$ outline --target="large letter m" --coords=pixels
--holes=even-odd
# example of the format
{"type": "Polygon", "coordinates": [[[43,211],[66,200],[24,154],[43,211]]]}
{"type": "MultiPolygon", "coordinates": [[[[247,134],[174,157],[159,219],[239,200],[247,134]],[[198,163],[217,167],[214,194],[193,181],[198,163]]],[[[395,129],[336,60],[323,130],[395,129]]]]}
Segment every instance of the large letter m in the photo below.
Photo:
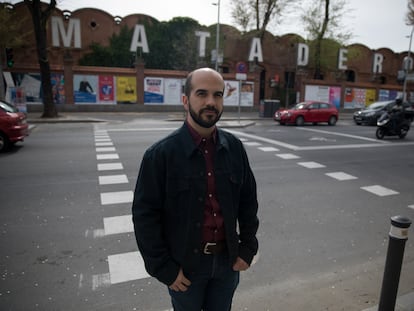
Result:
{"type": "Polygon", "coordinates": [[[62,37],[63,47],[71,47],[72,37],[73,39],[73,47],[77,48],[81,48],[80,27],[80,19],[70,19],[68,22],[67,32],[66,30],[62,18],[54,16],[51,18],[52,32],[52,46],[56,47],[60,47],[60,42],[59,37],[62,37]]]}

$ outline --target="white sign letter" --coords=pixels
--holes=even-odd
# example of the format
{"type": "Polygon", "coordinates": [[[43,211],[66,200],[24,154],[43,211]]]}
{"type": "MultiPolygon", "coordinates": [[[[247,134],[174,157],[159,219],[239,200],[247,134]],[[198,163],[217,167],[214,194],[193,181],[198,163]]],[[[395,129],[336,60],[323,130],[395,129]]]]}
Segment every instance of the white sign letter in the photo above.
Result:
{"type": "Polygon", "coordinates": [[[305,66],[308,64],[309,58],[309,46],[303,43],[298,43],[297,60],[297,65],[300,66],[305,66]]]}
{"type": "Polygon", "coordinates": [[[382,73],[382,69],[383,55],[378,53],[376,53],[374,54],[373,63],[372,72],[375,73],[382,73]]]}
{"type": "Polygon", "coordinates": [[[347,62],[347,56],[348,50],[343,48],[341,48],[339,49],[338,62],[338,69],[341,70],[347,70],[347,65],[343,63],[347,62]]]}
{"type": "Polygon", "coordinates": [[[144,26],[142,25],[136,24],[135,27],[130,47],[130,52],[136,52],[138,47],[142,47],[142,52],[147,53],[149,53],[148,43],[147,40],[144,26]]]}
{"type": "Polygon", "coordinates": [[[248,61],[254,61],[256,57],[259,62],[263,62],[262,48],[261,45],[260,38],[253,38],[251,45],[250,52],[249,51],[248,61]]]}
{"type": "Polygon", "coordinates": [[[74,38],[74,48],[81,48],[80,29],[80,19],[70,19],[68,22],[68,28],[66,33],[64,25],[62,18],[55,16],[51,16],[52,36],[52,46],[56,47],[60,47],[59,34],[62,38],[64,48],[65,47],[70,47],[73,36],[74,38]]]}
{"type": "Polygon", "coordinates": [[[200,38],[199,41],[199,57],[205,57],[206,42],[206,38],[210,37],[210,33],[209,32],[197,31],[196,30],[195,35],[200,38]]]}

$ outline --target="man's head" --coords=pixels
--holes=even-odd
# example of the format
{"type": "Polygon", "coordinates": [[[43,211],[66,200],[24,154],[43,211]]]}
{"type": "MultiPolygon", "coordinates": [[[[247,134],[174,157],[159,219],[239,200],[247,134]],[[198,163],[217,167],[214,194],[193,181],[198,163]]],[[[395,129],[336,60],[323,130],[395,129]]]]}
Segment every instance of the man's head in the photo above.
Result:
{"type": "Polygon", "coordinates": [[[195,70],[188,75],[185,85],[183,100],[184,107],[187,112],[187,120],[193,128],[200,132],[206,133],[213,130],[214,126],[220,118],[223,111],[224,80],[218,72],[209,68],[201,68],[195,70]]]}

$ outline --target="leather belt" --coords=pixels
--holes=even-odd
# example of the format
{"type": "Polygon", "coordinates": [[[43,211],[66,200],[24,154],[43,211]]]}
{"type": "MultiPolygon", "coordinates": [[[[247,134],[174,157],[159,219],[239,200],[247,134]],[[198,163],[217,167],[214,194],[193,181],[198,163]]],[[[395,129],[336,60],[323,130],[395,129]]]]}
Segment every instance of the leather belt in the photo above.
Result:
{"type": "Polygon", "coordinates": [[[203,254],[212,255],[218,254],[224,252],[226,249],[226,245],[225,241],[218,241],[216,242],[207,242],[203,244],[202,249],[203,254]]]}

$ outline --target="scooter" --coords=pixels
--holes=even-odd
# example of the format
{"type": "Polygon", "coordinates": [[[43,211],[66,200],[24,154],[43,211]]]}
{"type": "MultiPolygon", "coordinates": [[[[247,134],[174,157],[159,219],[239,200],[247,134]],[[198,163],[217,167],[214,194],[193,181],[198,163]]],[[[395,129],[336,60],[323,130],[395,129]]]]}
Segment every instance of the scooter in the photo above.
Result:
{"type": "Polygon", "coordinates": [[[410,128],[410,122],[403,115],[396,120],[392,120],[391,116],[389,112],[384,112],[377,121],[377,125],[376,136],[378,139],[382,139],[386,136],[397,136],[402,139],[406,136],[410,128]]]}

